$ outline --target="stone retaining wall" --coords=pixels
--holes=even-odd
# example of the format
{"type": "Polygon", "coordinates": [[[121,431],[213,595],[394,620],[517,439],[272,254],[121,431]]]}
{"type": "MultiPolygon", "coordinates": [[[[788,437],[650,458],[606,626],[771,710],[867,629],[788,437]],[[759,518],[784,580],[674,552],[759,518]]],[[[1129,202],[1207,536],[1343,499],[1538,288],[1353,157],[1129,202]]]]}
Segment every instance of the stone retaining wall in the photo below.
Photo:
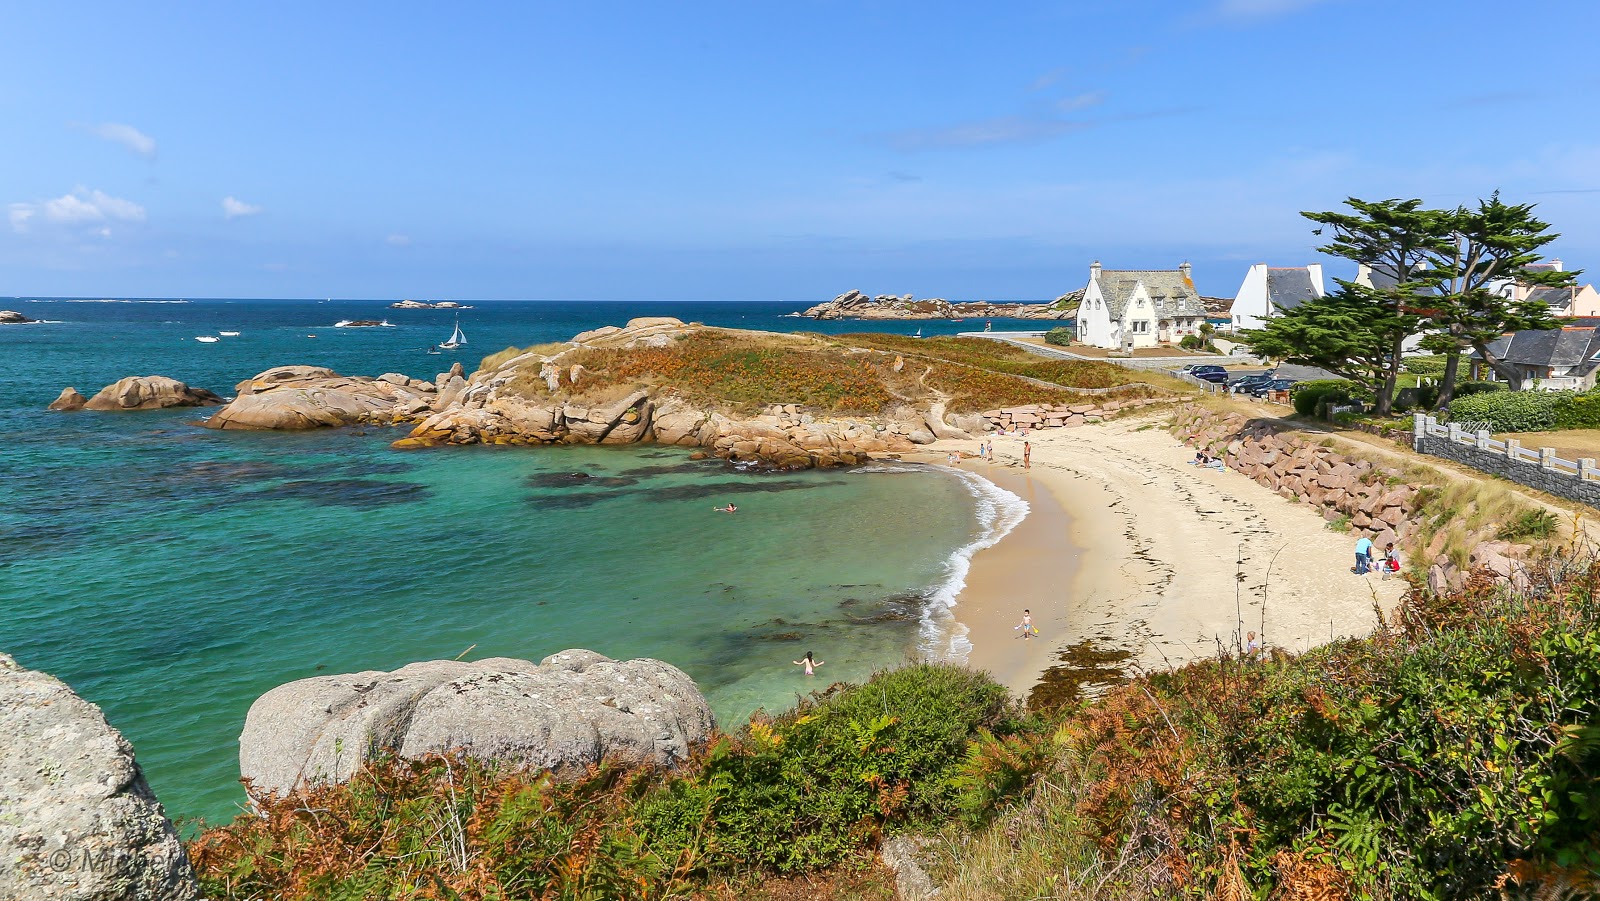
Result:
{"type": "Polygon", "coordinates": [[[1430,432],[1431,418],[1416,413],[1412,441],[1415,451],[1441,457],[1551,494],[1600,508],[1600,482],[1585,475],[1595,471],[1595,460],[1577,460],[1577,472],[1557,468],[1553,462],[1557,457],[1552,449],[1540,447],[1536,461],[1525,448],[1521,454],[1512,452],[1518,448],[1515,441],[1506,441],[1501,449],[1491,448],[1502,443],[1489,441],[1487,432],[1461,434],[1468,443],[1430,432]]]}
{"type": "Polygon", "coordinates": [[[1098,422],[1125,411],[1171,401],[1158,398],[1138,398],[1122,401],[1112,400],[1078,404],[1034,404],[990,410],[981,414],[993,428],[1003,431],[1022,428],[1031,429],[1062,427],[1077,427],[1098,422]]]}

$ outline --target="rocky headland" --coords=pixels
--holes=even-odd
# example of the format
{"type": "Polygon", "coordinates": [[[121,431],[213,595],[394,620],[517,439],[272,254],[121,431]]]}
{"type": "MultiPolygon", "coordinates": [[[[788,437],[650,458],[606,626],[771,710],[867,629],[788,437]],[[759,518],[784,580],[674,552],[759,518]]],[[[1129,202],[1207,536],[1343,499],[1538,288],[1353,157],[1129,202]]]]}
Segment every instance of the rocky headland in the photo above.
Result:
{"type": "Polygon", "coordinates": [[[912,294],[870,296],[858,290],[852,290],[823,303],[815,305],[796,315],[823,320],[843,319],[888,320],[992,318],[1050,319],[1072,318],[1074,312],[1060,308],[1054,303],[953,302],[940,298],[915,299],[912,294]]]}
{"type": "Polygon", "coordinates": [[[0,754],[0,898],[75,901],[134,899],[141,901],[190,901],[200,896],[194,873],[173,826],[144,779],[128,741],[108,723],[98,707],[83,700],[59,679],[21,667],[10,657],[0,653],[0,733],[6,736],[5,753],[0,754]]]}
{"type": "Polygon", "coordinates": [[[7,310],[0,310],[0,324],[23,324],[37,322],[38,320],[29,318],[18,312],[7,310]]]}
{"type": "Polygon", "coordinates": [[[609,758],[633,765],[676,766],[710,736],[715,723],[708,704],[692,680],[678,668],[652,658],[617,661],[583,649],[555,653],[539,663],[507,658],[416,662],[393,672],[374,671],[311,678],[285,684],[265,694],[250,707],[240,739],[240,770],[255,796],[283,796],[304,788],[345,781],[377,754],[416,759],[438,754],[454,754],[564,775],[609,758]]]}

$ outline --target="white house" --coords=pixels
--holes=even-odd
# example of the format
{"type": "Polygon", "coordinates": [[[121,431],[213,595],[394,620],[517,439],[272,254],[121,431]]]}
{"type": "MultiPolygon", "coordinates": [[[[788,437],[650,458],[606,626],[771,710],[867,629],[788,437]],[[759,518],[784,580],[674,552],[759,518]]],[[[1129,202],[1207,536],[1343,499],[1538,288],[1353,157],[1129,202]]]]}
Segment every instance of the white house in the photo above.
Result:
{"type": "Polygon", "coordinates": [[[1311,264],[1301,267],[1270,267],[1262,262],[1250,267],[1236,295],[1230,312],[1231,326],[1234,330],[1261,328],[1266,321],[1281,311],[1295,308],[1307,301],[1321,297],[1325,294],[1322,268],[1320,264],[1311,264]]]}
{"type": "Polygon", "coordinates": [[[1192,279],[1190,264],[1186,262],[1173,270],[1105,270],[1095,260],[1077,312],[1077,338],[1084,344],[1109,349],[1129,349],[1178,342],[1184,336],[1199,334],[1199,326],[1205,322],[1206,312],[1192,279]]]}
{"type": "MultiPolygon", "coordinates": [[[[1560,318],[1585,318],[1600,317],[1600,293],[1590,284],[1561,287],[1539,287],[1523,284],[1511,279],[1497,279],[1488,286],[1497,294],[1514,301],[1533,299],[1542,300],[1550,309],[1550,315],[1560,318]]],[[[1528,266],[1527,270],[1565,272],[1560,258],[1556,258],[1528,266]]]]}

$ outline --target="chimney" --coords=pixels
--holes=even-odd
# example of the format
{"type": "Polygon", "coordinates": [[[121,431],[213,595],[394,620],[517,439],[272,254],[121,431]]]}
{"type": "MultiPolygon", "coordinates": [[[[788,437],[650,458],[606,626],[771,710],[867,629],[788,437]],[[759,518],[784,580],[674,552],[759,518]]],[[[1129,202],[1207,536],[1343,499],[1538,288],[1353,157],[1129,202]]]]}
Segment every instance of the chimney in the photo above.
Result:
{"type": "Polygon", "coordinates": [[[1090,276],[1092,281],[1098,280],[1100,276],[1102,268],[1099,260],[1096,260],[1091,263],[1090,270],[1090,276]]]}
{"type": "Polygon", "coordinates": [[[1192,270],[1191,264],[1187,261],[1182,261],[1178,267],[1183,279],[1185,283],[1193,287],[1192,270]]]}

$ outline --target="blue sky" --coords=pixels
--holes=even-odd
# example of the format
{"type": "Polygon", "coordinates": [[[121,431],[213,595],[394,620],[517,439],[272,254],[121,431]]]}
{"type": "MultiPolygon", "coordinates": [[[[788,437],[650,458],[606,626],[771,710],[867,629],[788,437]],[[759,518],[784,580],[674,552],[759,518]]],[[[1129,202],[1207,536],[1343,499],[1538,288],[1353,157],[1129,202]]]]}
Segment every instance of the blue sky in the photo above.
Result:
{"type": "Polygon", "coordinates": [[[243,4],[109,3],[8,5],[0,41],[0,295],[821,300],[848,289],[970,299],[1046,298],[1083,285],[1091,259],[1113,268],[1167,267],[1191,259],[1203,293],[1232,295],[1251,261],[1293,266],[1314,260],[1315,240],[1298,210],[1334,208],[1344,197],[1416,196],[1451,207],[1499,189],[1508,201],[1532,201],[1564,237],[1551,249],[1571,267],[1600,268],[1600,76],[1593,44],[1600,11],[1581,2],[1460,2],[1349,0],[1124,0],[1114,3],[793,3],[243,4]]]}

